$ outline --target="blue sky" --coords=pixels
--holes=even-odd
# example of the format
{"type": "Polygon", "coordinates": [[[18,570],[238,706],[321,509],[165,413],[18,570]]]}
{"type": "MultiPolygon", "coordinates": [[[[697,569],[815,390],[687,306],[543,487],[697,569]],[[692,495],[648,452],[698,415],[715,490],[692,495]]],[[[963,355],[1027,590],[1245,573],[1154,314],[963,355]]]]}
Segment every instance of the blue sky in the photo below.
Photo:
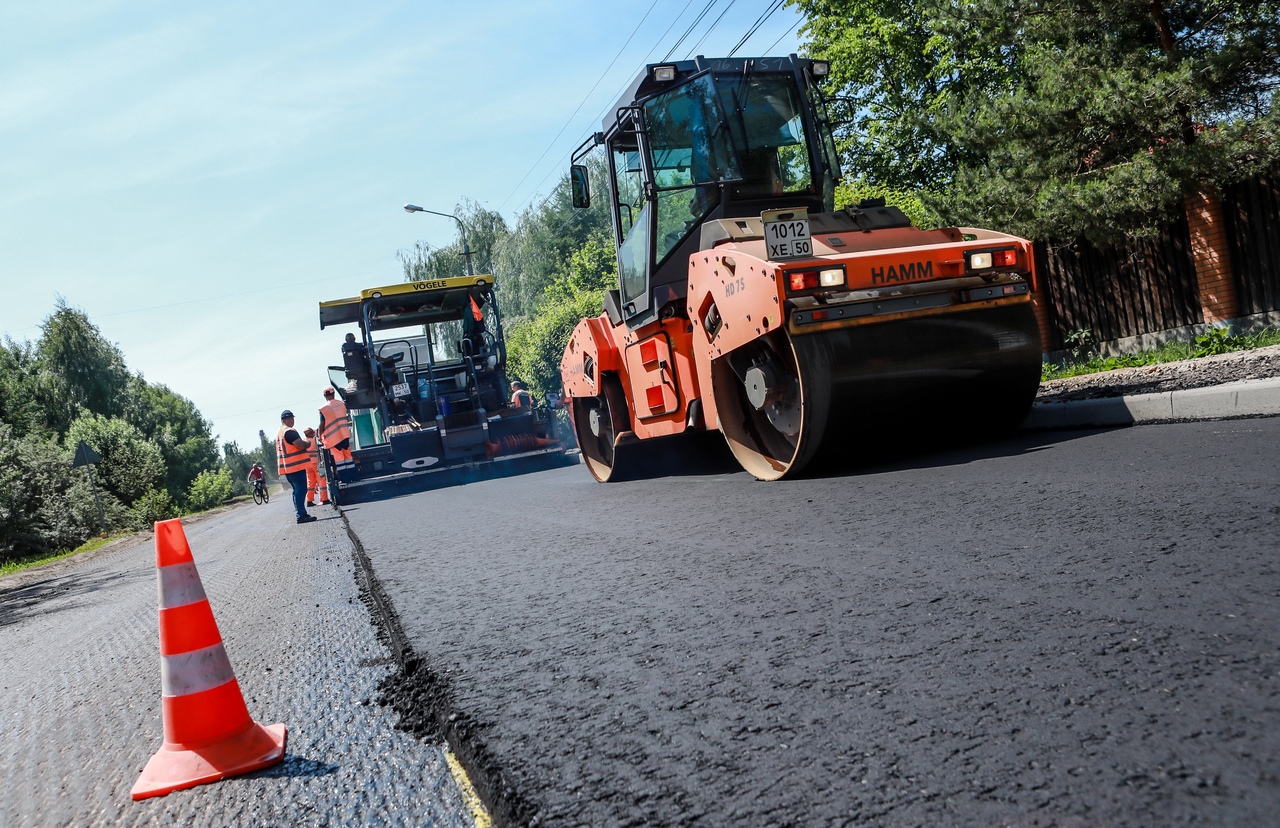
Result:
{"type": "MultiPolygon", "coordinates": [[[[769,0],[643,0],[631,3],[565,0],[555,2],[173,3],[46,0],[0,6],[0,336],[35,341],[58,296],[85,312],[124,355],[130,369],[194,401],[220,438],[251,448],[261,428],[274,437],[280,409],[292,408],[311,425],[344,331],[318,329],[317,303],[403,279],[396,253],[420,241],[442,246],[454,240],[457,227],[450,219],[404,213],[406,201],[448,214],[468,197],[508,218],[549,191],[567,167],[567,155],[590,133],[643,63],[659,61],[708,6],[710,9],[673,56],[726,54],[770,6],[769,0]]],[[[797,52],[797,12],[783,7],[737,53],[743,56],[797,52]]]]}

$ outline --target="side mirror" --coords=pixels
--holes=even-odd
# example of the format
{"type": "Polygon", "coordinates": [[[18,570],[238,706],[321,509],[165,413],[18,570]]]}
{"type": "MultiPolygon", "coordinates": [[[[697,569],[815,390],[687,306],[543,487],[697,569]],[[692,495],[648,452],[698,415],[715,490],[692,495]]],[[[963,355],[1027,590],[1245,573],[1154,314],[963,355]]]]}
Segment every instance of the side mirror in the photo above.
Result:
{"type": "Polygon", "coordinates": [[[574,164],[570,168],[570,180],[572,207],[577,208],[586,208],[590,206],[590,190],[587,166],[574,164]]]}

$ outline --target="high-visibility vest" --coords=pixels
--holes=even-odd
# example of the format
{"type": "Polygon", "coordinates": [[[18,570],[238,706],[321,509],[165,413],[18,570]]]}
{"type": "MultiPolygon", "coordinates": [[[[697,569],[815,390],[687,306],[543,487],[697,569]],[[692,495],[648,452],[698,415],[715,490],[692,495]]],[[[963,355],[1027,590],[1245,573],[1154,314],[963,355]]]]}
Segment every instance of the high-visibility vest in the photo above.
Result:
{"type": "Polygon", "coordinates": [[[325,445],[332,448],[342,441],[350,439],[350,430],[348,414],[345,404],[335,398],[326,404],[318,411],[324,423],[323,441],[325,445]]]}
{"type": "Polygon", "coordinates": [[[531,408],[531,394],[526,390],[521,389],[514,392],[511,399],[512,407],[519,408],[531,408]]]}
{"type": "Polygon", "coordinates": [[[484,317],[481,309],[474,298],[469,296],[471,313],[475,322],[483,322],[484,317]]]}
{"type": "Polygon", "coordinates": [[[304,471],[309,463],[308,456],[308,450],[291,443],[286,443],[284,437],[289,428],[283,425],[279,430],[276,440],[278,471],[281,476],[296,472],[304,471]]]}

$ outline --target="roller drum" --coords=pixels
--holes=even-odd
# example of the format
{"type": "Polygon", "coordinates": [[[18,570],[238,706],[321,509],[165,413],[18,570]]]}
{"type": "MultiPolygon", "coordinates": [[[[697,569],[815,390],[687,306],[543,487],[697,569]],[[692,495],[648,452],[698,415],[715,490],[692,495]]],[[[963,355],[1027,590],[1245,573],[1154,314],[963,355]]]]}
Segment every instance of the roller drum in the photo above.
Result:
{"type": "Polygon", "coordinates": [[[752,354],[753,365],[763,362],[767,368],[749,371],[742,356],[736,371],[726,356],[713,363],[713,382],[721,429],[736,458],[750,474],[767,481],[797,475],[810,465],[854,462],[891,441],[907,447],[962,435],[982,436],[1009,430],[1025,417],[1039,385],[1041,353],[1038,330],[1029,302],[949,314],[853,326],[810,334],[790,335],[780,331],[768,336],[769,355],[752,354]],[[779,396],[777,386],[762,391],[759,379],[779,373],[782,368],[794,379],[799,395],[780,405],[757,407],[779,396]]]}

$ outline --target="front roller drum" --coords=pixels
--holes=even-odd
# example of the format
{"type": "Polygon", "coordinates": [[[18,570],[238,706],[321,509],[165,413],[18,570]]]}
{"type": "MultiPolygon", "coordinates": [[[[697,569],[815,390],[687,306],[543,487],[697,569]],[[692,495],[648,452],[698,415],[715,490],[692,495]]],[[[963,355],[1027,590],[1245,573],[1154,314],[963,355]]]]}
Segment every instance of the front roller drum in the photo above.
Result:
{"type": "Polygon", "coordinates": [[[822,350],[799,358],[789,335],[780,331],[759,339],[745,347],[712,363],[712,381],[720,428],[735,458],[746,471],[761,480],[776,480],[801,472],[814,456],[825,433],[830,406],[831,363],[822,350]]]}
{"type": "Polygon", "coordinates": [[[1040,374],[1039,334],[1029,303],[795,336],[779,329],[712,362],[712,381],[720,428],[740,465],[759,480],[776,480],[797,475],[815,461],[867,458],[894,441],[907,450],[940,438],[986,437],[1012,429],[1026,414],[1037,392],[1040,374]]]}
{"type": "Polygon", "coordinates": [[[624,392],[616,376],[604,376],[601,382],[603,393],[595,397],[572,399],[572,420],[576,438],[584,461],[593,477],[601,483],[622,479],[618,469],[626,470],[627,445],[619,446],[619,437],[630,430],[630,421],[624,392]]]}

